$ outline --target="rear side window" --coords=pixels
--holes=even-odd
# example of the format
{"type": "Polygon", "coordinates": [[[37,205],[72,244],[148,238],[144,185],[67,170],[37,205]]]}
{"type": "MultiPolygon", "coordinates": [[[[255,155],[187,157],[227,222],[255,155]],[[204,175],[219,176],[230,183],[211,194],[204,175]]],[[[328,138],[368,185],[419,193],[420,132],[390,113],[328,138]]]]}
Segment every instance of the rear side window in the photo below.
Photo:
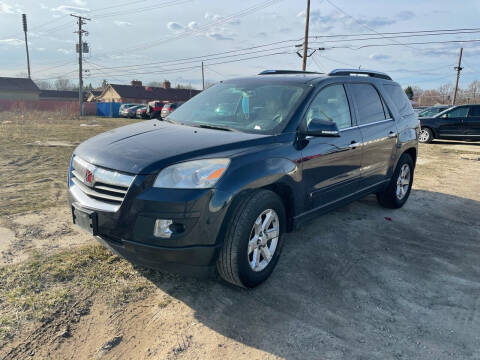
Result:
{"type": "Polygon", "coordinates": [[[351,84],[350,87],[351,91],[357,105],[359,116],[359,125],[385,120],[386,118],[382,101],[376,89],[370,84],[351,84]]]}
{"type": "Polygon", "coordinates": [[[469,116],[474,117],[480,117],[480,106],[472,106],[470,109],[470,111],[469,116]]]}
{"type": "Polygon", "coordinates": [[[391,84],[385,84],[384,88],[386,92],[397,108],[399,112],[400,116],[405,116],[413,114],[414,112],[410,102],[402,88],[398,85],[391,84]]]}

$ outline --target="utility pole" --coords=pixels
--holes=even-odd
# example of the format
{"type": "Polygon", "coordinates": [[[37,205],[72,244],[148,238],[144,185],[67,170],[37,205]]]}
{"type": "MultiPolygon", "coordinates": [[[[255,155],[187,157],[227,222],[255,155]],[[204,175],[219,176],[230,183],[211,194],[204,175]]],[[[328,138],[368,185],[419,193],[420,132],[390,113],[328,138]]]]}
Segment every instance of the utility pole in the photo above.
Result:
{"type": "Polygon", "coordinates": [[[303,55],[302,70],[304,71],[306,70],[307,60],[308,43],[309,29],[310,6],[310,0],[307,0],[306,23],[305,21],[305,33],[303,51],[303,55]]]}
{"type": "Polygon", "coordinates": [[[79,60],[79,97],[80,115],[83,116],[83,72],[82,65],[83,59],[84,45],[82,41],[82,37],[83,33],[88,33],[82,29],[82,25],[86,24],[85,20],[91,20],[88,18],[72,14],[70,16],[77,18],[78,30],[74,33],[78,33],[79,38],[78,39],[77,51],[79,55],[78,62],[79,60]]]}
{"type": "Polygon", "coordinates": [[[204,71],[204,63],[202,60],[201,64],[202,74],[202,89],[205,90],[205,86],[204,71]]]}
{"type": "Polygon", "coordinates": [[[26,14],[22,14],[22,18],[23,28],[25,40],[26,51],[27,59],[28,77],[30,80],[31,76],[30,65],[29,52],[27,36],[27,23],[26,14]]]}
{"type": "Polygon", "coordinates": [[[453,100],[452,105],[455,105],[458,88],[460,73],[463,68],[461,66],[461,62],[462,58],[463,48],[461,48],[460,51],[459,55],[458,66],[454,68],[457,72],[456,84],[455,86],[453,100]]]}

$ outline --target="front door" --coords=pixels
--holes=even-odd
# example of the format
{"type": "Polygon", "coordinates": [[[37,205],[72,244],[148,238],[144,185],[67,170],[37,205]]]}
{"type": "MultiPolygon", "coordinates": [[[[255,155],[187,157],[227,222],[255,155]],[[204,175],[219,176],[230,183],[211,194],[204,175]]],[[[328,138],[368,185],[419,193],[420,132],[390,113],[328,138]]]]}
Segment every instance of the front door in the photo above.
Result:
{"type": "Polygon", "coordinates": [[[388,173],[396,152],[397,135],[398,131],[394,120],[390,111],[374,86],[369,83],[354,83],[348,85],[348,90],[354,98],[358,124],[363,138],[363,153],[361,170],[362,174],[361,188],[367,188],[379,184],[387,179],[388,173]]]}
{"type": "Polygon", "coordinates": [[[307,202],[311,208],[317,208],[336,201],[353,193],[357,190],[360,177],[361,155],[361,146],[362,140],[360,130],[353,125],[349,104],[343,84],[334,84],[321,89],[311,104],[304,119],[307,127],[311,120],[315,118],[335,122],[340,130],[340,137],[310,137],[306,139],[306,145],[302,150],[303,179],[307,195],[307,202]]]}
{"type": "Polygon", "coordinates": [[[468,116],[464,120],[463,126],[464,128],[464,133],[465,137],[473,139],[480,139],[480,105],[474,105],[470,106],[470,110],[468,116]]]}
{"type": "Polygon", "coordinates": [[[443,114],[442,116],[438,117],[439,124],[438,129],[440,137],[445,138],[460,138],[464,136],[464,131],[463,122],[467,117],[469,110],[469,106],[459,106],[443,114]]]}

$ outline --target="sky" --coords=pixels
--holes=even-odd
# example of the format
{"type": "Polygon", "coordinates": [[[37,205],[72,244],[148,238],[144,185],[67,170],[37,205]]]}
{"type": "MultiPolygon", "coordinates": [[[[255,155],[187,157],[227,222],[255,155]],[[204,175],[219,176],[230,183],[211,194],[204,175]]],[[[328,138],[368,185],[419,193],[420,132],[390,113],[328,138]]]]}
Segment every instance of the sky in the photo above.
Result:
{"type": "MultiPolygon", "coordinates": [[[[24,38],[21,22],[21,13],[27,13],[30,56],[33,79],[51,81],[62,76],[78,83],[78,56],[75,51],[77,24],[71,13],[89,17],[83,28],[89,32],[84,41],[89,43],[90,52],[84,55],[85,82],[98,86],[104,78],[110,83],[128,83],[135,78],[146,83],[168,79],[174,84],[190,84],[197,88],[201,87],[201,61],[204,60],[205,81],[214,82],[234,77],[254,75],[265,69],[301,69],[301,59],[296,52],[303,40],[304,32],[306,0],[129,0],[71,0],[67,1],[47,0],[34,1],[0,0],[0,76],[25,76],[27,71],[24,38]]],[[[480,11],[480,0],[449,1],[445,0],[311,0],[310,36],[325,36],[310,39],[309,53],[318,48],[308,59],[307,71],[327,72],[337,68],[358,68],[379,70],[387,73],[404,86],[415,85],[424,88],[435,88],[446,83],[454,83],[456,74],[453,68],[458,60],[459,47],[464,46],[461,87],[480,77],[480,42],[431,44],[404,44],[414,42],[480,39],[480,32],[431,36],[392,38],[378,33],[467,28],[477,28],[480,11]],[[355,38],[336,35],[360,35],[355,38]],[[388,43],[391,46],[371,46],[388,43]]]]}

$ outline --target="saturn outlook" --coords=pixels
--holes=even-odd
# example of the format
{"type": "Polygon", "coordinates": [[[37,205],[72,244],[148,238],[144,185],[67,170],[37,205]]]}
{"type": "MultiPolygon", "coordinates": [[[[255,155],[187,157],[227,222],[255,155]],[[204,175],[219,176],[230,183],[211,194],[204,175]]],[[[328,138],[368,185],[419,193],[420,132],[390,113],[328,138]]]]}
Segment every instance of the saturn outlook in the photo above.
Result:
{"type": "Polygon", "coordinates": [[[243,287],[255,287],[269,277],[279,260],[286,233],[324,213],[370,194],[375,194],[381,206],[398,209],[406,203],[411,190],[417,156],[419,122],[402,88],[385,73],[364,70],[338,69],[327,74],[281,70],[267,70],[256,76],[223,81],[198,94],[164,119],[132,124],[100,134],[80,144],[72,155],[68,176],[68,194],[74,223],[90,233],[102,244],[133,263],[143,266],[196,275],[217,273],[228,282],[243,287]]]}

